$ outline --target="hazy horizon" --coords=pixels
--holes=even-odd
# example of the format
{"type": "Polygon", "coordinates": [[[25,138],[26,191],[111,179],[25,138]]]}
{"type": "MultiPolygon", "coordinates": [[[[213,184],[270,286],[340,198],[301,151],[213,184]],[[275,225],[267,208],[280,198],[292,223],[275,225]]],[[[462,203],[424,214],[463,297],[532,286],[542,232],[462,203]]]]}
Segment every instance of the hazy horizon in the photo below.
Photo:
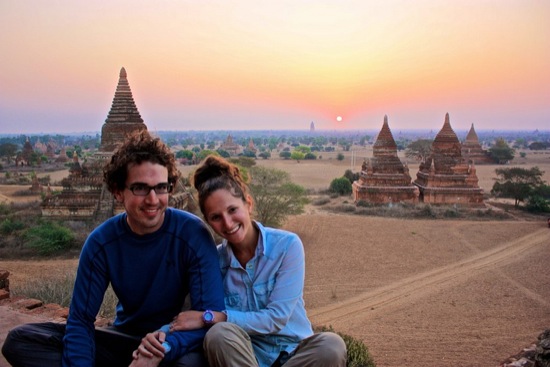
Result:
{"type": "Polygon", "coordinates": [[[550,2],[538,0],[515,1],[463,0],[380,1],[368,0],[319,1],[291,0],[260,2],[251,0],[221,1],[168,1],[121,0],[107,1],[62,0],[54,2],[6,0],[0,3],[0,49],[0,134],[78,133],[82,131],[100,131],[110,109],[121,67],[125,67],[136,105],[150,131],[169,131],[308,130],[312,120],[318,131],[347,130],[379,130],[386,114],[392,131],[412,129],[440,130],[447,112],[454,130],[468,130],[473,122],[476,130],[535,131],[550,127],[550,2]]]}

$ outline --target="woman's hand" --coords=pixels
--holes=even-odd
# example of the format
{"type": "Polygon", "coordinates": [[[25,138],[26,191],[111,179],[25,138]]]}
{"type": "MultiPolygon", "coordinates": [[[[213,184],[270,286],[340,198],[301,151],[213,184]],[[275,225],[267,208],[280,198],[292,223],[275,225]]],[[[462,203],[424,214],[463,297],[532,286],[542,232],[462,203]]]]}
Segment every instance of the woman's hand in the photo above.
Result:
{"type": "Polygon", "coordinates": [[[185,330],[193,330],[203,328],[204,324],[202,318],[203,312],[199,311],[190,310],[188,311],[180,312],[174,319],[170,326],[170,332],[185,330]]]}

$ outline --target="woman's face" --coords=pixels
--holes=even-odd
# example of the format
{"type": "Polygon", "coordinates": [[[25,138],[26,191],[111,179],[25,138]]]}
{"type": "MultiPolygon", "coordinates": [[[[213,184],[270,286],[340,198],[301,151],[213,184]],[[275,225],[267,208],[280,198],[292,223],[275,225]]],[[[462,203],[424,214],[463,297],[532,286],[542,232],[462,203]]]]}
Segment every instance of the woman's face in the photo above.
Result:
{"type": "Polygon", "coordinates": [[[252,200],[248,197],[246,202],[240,198],[233,196],[231,192],[226,189],[219,189],[210,194],[204,203],[204,215],[207,222],[218,235],[224,238],[232,245],[251,245],[246,241],[253,238],[253,227],[251,219],[252,207],[252,200]]]}

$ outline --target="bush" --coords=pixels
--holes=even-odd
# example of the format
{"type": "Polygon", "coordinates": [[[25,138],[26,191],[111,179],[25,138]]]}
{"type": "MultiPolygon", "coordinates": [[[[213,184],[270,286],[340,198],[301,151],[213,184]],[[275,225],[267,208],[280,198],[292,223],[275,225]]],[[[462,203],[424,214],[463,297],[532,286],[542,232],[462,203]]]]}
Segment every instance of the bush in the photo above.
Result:
{"type": "Polygon", "coordinates": [[[376,365],[372,357],[369,352],[367,346],[363,342],[343,333],[335,332],[331,325],[329,328],[325,327],[321,327],[315,328],[315,332],[334,332],[340,336],[344,341],[346,346],[347,352],[347,367],[375,367],[376,365]]]}
{"type": "Polygon", "coordinates": [[[73,244],[75,238],[73,233],[67,228],[53,222],[43,222],[34,227],[30,228],[24,232],[25,244],[27,247],[35,249],[42,255],[51,255],[69,249],[73,244]]]}
{"type": "Polygon", "coordinates": [[[337,160],[339,161],[343,161],[344,159],[344,154],[340,153],[338,153],[337,156],[337,160]]]}
{"type": "Polygon", "coordinates": [[[350,181],[345,177],[341,177],[333,180],[330,184],[329,191],[341,195],[348,195],[352,193],[352,185],[350,181]]]}
{"type": "Polygon", "coordinates": [[[231,158],[229,161],[240,166],[245,168],[249,168],[254,166],[256,165],[256,161],[253,157],[245,156],[240,156],[236,158],[231,158]]]}
{"type": "Polygon", "coordinates": [[[21,230],[25,227],[24,223],[18,220],[16,220],[9,218],[4,219],[0,224],[0,234],[4,235],[8,235],[13,233],[14,232],[21,230]]]}
{"type": "Polygon", "coordinates": [[[550,205],[548,201],[543,197],[539,195],[533,195],[529,197],[528,198],[526,208],[529,212],[536,213],[545,213],[550,212],[550,205]]]}
{"type": "Polygon", "coordinates": [[[352,170],[348,169],[347,169],[344,174],[344,178],[345,177],[352,183],[360,179],[360,173],[353,173],[352,170]]]}
{"type": "Polygon", "coordinates": [[[291,155],[292,154],[288,151],[282,151],[279,155],[281,158],[286,159],[290,159],[291,155]]]}
{"type": "Polygon", "coordinates": [[[356,211],[356,206],[351,204],[343,204],[332,207],[334,208],[331,209],[336,212],[347,213],[352,213],[356,211]]]}
{"type": "Polygon", "coordinates": [[[437,215],[434,209],[431,205],[427,204],[420,209],[419,214],[420,217],[432,218],[436,218],[437,216],[437,215]]]}
{"type": "Polygon", "coordinates": [[[331,200],[329,197],[325,196],[317,198],[312,201],[312,205],[319,206],[324,205],[330,202],[331,200]]]}
{"type": "Polygon", "coordinates": [[[5,215],[10,213],[11,211],[10,206],[7,204],[2,202],[1,204],[0,202],[0,215],[5,215]]]}

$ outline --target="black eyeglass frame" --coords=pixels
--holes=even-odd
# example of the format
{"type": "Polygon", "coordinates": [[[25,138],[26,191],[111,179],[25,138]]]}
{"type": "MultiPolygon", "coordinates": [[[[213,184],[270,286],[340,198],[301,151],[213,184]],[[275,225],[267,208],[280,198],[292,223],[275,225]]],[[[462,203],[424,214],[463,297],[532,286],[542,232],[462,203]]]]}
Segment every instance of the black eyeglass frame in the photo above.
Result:
{"type": "Polygon", "coordinates": [[[168,182],[164,182],[158,184],[154,186],[150,186],[146,184],[142,183],[135,183],[128,186],[126,188],[131,191],[133,195],[143,197],[148,196],[152,189],[156,195],[163,195],[171,193],[173,190],[173,184],[168,182]],[[141,192],[138,190],[144,190],[141,192]]]}

